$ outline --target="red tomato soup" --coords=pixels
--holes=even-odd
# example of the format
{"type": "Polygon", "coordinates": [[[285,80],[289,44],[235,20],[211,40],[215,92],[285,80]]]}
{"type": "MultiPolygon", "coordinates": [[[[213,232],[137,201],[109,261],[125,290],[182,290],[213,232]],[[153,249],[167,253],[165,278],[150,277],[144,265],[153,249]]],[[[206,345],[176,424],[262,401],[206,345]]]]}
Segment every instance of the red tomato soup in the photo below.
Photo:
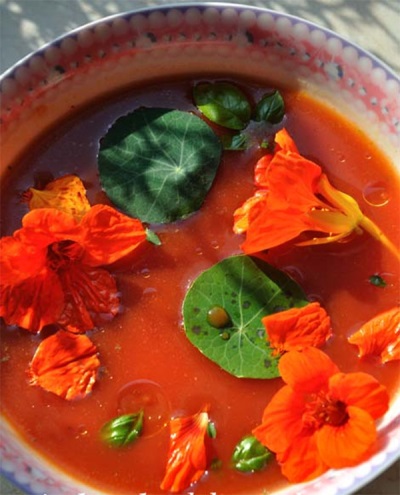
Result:
{"type": "MultiPolygon", "coordinates": [[[[236,443],[260,423],[264,409],[273,395],[284,384],[280,378],[269,380],[236,378],[202,355],[185,336],[182,320],[182,304],[187,289],[200,273],[228,256],[241,253],[242,236],[233,233],[233,212],[254,192],[253,171],[261,150],[225,151],[213,186],[200,210],[186,219],[166,225],[150,226],[163,243],[159,246],[151,244],[110,269],[116,278],[123,308],[113,320],[88,333],[99,352],[101,372],[91,394],[82,400],[68,401],[28,383],[27,369],[37,346],[44,337],[3,324],[1,330],[1,365],[2,411],[26,443],[67,473],[90,485],[116,495],[143,493],[155,495],[161,493],[160,484],[164,476],[169,444],[168,422],[171,417],[193,415],[208,403],[210,420],[216,425],[217,435],[212,441],[215,456],[220,462],[187,491],[199,494],[241,494],[273,492],[287,483],[274,459],[260,472],[245,475],[232,468],[231,457],[236,443]],[[142,436],[134,444],[122,449],[111,448],[102,441],[99,433],[104,423],[121,414],[135,411],[144,407],[145,424],[142,436]]],[[[395,361],[381,365],[374,359],[358,359],[356,347],[349,344],[346,339],[374,315],[398,304],[399,267],[395,257],[380,243],[366,233],[340,243],[302,247],[289,243],[263,254],[264,259],[293,277],[301,286],[309,298],[320,302],[331,317],[334,335],[323,348],[344,372],[364,371],[373,375],[394,394],[399,369],[395,361]],[[378,273],[386,282],[384,289],[371,284],[369,278],[378,273]]],[[[118,117],[141,106],[163,107],[195,111],[191,96],[192,83],[172,81],[140,89],[135,89],[92,106],[60,123],[28,150],[4,182],[1,210],[4,235],[13,235],[28,207],[21,199],[21,193],[36,184],[68,174],[77,174],[85,183],[90,204],[109,203],[99,184],[97,158],[99,140],[118,117]]],[[[375,141],[370,140],[343,116],[318,102],[304,92],[283,90],[287,120],[285,125],[303,155],[321,165],[332,184],[355,198],[363,210],[397,246],[399,242],[399,178],[375,141]]],[[[261,86],[239,82],[241,86],[253,101],[266,91],[261,86]]]]}

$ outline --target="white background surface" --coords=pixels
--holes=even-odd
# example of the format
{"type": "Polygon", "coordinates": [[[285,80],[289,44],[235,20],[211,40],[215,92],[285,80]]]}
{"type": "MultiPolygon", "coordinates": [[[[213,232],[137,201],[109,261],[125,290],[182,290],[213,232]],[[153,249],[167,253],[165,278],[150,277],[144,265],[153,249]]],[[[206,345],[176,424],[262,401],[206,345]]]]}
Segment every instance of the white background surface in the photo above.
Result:
{"type": "MultiPolygon", "coordinates": [[[[48,42],[72,29],[99,18],[116,13],[160,4],[183,3],[182,0],[26,0],[0,0],[0,72],[4,71],[23,57],[48,42]]],[[[239,2],[233,0],[229,3],[245,3],[277,10],[301,17],[337,32],[372,53],[392,68],[396,73],[400,75],[400,0],[243,0],[239,2]]],[[[374,481],[358,491],[356,495],[400,495],[399,464],[395,464],[374,481]]],[[[19,495],[23,493],[0,476],[0,495],[19,495]]]]}

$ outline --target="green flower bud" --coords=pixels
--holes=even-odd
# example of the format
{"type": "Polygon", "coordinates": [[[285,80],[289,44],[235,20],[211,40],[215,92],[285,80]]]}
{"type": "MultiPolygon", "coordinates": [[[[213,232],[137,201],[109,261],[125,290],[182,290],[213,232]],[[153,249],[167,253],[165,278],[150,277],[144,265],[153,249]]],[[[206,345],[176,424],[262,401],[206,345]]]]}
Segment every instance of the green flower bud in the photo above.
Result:
{"type": "Polygon", "coordinates": [[[143,421],[144,415],[142,410],[137,413],[122,415],[111,420],[104,424],[101,430],[101,436],[104,442],[108,443],[111,447],[123,447],[133,442],[140,436],[143,426],[143,421]]]}
{"type": "Polygon", "coordinates": [[[251,472],[258,471],[264,468],[267,462],[271,456],[271,452],[265,447],[253,436],[247,434],[236,446],[232,458],[233,465],[238,470],[242,472],[251,472]]]}

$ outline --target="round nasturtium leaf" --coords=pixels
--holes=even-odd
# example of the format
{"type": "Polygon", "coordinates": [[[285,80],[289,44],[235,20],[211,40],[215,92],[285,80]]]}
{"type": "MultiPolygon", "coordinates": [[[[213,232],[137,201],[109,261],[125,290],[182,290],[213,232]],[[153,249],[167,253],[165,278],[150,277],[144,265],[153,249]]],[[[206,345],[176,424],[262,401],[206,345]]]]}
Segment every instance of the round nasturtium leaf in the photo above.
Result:
{"type": "Polygon", "coordinates": [[[188,112],[158,108],[141,108],[118,119],[101,140],[98,158],[98,162],[101,184],[111,201],[125,213],[148,223],[169,223],[186,217],[200,208],[213,182],[220,162],[222,147],[218,138],[209,126],[199,117],[188,112]]]}
{"type": "Polygon", "coordinates": [[[190,286],[183,304],[183,315],[185,332],[188,339],[207,357],[218,364],[222,368],[236,377],[257,378],[267,379],[279,376],[278,366],[279,356],[274,355],[266,339],[266,331],[260,319],[269,314],[291,308],[304,306],[307,302],[306,297],[301,288],[286,274],[259,260],[243,255],[228,257],[202,273],[190,286]],[[217,328],[209,323],[207,316],[212,307],[223,307],[229,316],[230,322],[222,328],[217,328]]]}

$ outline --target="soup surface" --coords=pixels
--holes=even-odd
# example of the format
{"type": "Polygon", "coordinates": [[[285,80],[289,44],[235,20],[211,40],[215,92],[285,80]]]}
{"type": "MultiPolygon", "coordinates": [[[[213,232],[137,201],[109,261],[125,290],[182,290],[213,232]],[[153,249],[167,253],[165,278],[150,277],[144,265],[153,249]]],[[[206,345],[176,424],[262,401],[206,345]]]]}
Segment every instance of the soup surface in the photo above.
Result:
{"type": "MultiPolygon", "coordinates": [[[[23,330],[2,325],[1,334],[1,376],[3,413],[28,444],[60,468],[88,484],[117,495],[142,493],[157,495],[164,475],[169,442],[168,422],[171,417],[197,413],[205,403],[210,404],[210,417],[218,430],[213,444],[216,456],[221,462],[188,491],[203,495],[213,493],[220,495],[273,492],[286,484],[275,461],[271,461],[265,470],[249,475],[234,470],[231,465],[232,452],[238,441],[260,423],[263,411],[272,396],[282,385],[282,380],[240,379],[230,375],[205,357],[188,341],[183,330],[181,308],[189,284],[204,270],[232,254],[239,254],[242,237],[233,233],[233,212],[254,192],[253,169],[261,151],[252,149],[245,151],[226,151],[212,187],[201,210],[184,220],[165,225],[150,226],[163,242],[160,246],[152,245],[113,267],[121,297],[122,311],[109,323],[89,333],[100,352],[102,371],[91,395],[82,400],[69,402],[28,383],[26,368],[44,335],[32,335],[23,330]],[[105,422],[120,414],[136,411],[143,406],[145,413],[145,424],[142,437],[126,449],[112,449],[101,441],[99,431],[105,422]]],[[[376,314],[398,304],[398,265],[392,254],[371,237],[365,234],[349,241],[313,247],[296,247],[291,243],[271,250],[263,256],[268,262],[289,274],[301,285],[309,298],[321,302],[331,317],[334,335],[324,348],[343,371],[364,371],[373,375],[394,394],[398,364],[379,365],[372,359],[358,360],[356,348],[347,343],[347,337],[376,314]],[[383,290],[368,281],[374,273],[382,276],[387,284],[383,290]]],[[[21,202],[21,193],[39,182],[73,173],[84,181],[91,204],[109,202],[100,188],[97,169],[98,142],[116,118],[141,106],[163,107],[195,111],[191,96],[192,81],[170,81],[153,87],[137,88],[92,106],[59,124],[36,143],[3,182],[1,213],[4,235],[11,235],[19,226],[28,206],[21,202]]],[[[346,120],[305,93],[282,90],[287,114],[286,127],[303,155],[321,165],[332,183],[355,198],[364,212],[398,245],[399,239],[398,227],[400,187],[398,178],[379,148],[379,142],[373,142],[346,120]]],[[[255,100],[265,92],[266,87],[240,82],[247,94],[255,100]]]]}

